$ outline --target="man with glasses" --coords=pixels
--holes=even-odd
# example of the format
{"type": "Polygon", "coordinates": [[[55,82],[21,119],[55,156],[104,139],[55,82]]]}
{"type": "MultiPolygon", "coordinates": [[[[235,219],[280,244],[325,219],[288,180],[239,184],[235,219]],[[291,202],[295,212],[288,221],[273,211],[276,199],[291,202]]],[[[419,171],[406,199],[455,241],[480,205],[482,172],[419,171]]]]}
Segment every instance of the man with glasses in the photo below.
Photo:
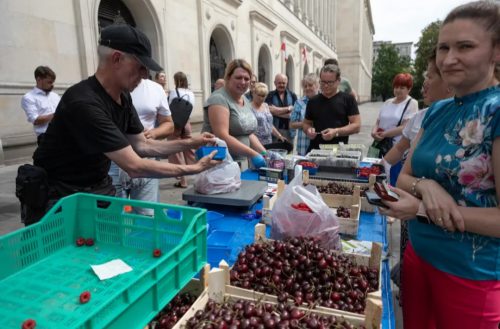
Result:
{"type": "Polygon", "coordinates": [[[308,152],[312,149],[319,149],[319,144],[337,144],[340,142],[348,143],[349,135],[355,134],[360,131],[361,121],[356,100],[349,94],[340,91],[339,86],[341,78],[340,70],[338,66],[330,64],[324,66],[320,72],[320,85],[322,93],[310,99],[307,105],[305,117],[302,128],[311,141],[309,147],[308,152]]]}
{"type": "Polygon", "coordinates": [[[253,95],[255,87],[255,85],[257,82],[257,76],[254,74],[253,73],[250,82],[249,90],[248,91],[245,95],[246,98],[251,102],[253,99],[253,95]]]}
{"type": "Polygon", "coordinates": [[[151,45],[146,35],[129,25],[113,25],[102,30],[98,48],[98,67],[95,75],[69,88],[62,97],[53,119],[41,144],[34,154],[34,164],[47,172],[49,185],[49,201],[47,209],[58,199],[67,195],[81,191],[114,196],[115,191],[108,173],[112,160],[132,178],[149,177],[174,177],[198,173],[212,167],[219,162],[211,159],[215,152],[191,165],[178,165],[142,157],[158,157],[165,158],[169,155],[190,148],[196,148],[215,141],[213,134],[205,133],[193,138],[180,141],[171,141],[147,139],[143,133],[144,128],[133,105],[130,93],[140,82],[142,78],[147,78],[149,70],[158,71],[163,70],[151,57],[151,45]]]}

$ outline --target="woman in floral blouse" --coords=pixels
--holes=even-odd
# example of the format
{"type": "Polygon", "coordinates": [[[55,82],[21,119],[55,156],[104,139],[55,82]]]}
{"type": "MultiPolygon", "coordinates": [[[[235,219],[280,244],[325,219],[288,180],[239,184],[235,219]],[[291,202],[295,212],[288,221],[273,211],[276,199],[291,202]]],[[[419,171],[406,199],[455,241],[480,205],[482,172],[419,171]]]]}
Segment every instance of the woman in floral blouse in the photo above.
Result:
{"type": "Polygon", "coordinates": [[[500,62],[500,4],[487,1],[476,1],[457,7],[445,19],[439,33],[436,62],[444,80],[455,91],[456,97],[437,102],[430,107],[423,121],[421,129],[416,138],[415,149],[411,150],[394,191],[400,195],[400,200],[394,203],[386,202],[389,209],[380,212],[404,220],[409,220],[410,243],[405,250],[403,285],[405,289],[403,297],[404,329],[429,328],[497,329],[500,320],[500,88],[494,75],[495,65],[500,62]]]}

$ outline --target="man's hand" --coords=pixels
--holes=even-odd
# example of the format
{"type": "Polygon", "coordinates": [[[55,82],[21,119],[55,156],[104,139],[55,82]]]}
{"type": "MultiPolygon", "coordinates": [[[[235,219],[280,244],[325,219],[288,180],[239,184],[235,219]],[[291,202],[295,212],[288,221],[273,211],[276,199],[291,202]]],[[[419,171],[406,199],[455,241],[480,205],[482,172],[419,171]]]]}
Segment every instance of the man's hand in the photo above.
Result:
{"type": "Polygon", "coordinates": [[[221,161],[215,160],[213,160],[213,158],[217,153],[216,149],[209,154],[203,157],[195,164],[194,165],[196,168],[196,172],[198,173],[204,171],[213,167],[221,163],[221,161]]]}
{"type": "Polygon", "coordinates": [[[202,146],[209,145],[215,145],[216,140],[215,139],[215,135],[212,134],[207,132],[205,132],[195,137],[192,137],[191,140],[190,144],[192,148],[198,148],[202,146]]]}
{"type": "Polygon", "coordinates": [[[156,139],[156,135],[154,133],[152,129],[150,130],[144,131],[144,135],[146,139],[156,139]]]}
{"type": "Polygon", "coordinates": [[[307,137],[312,140],[316,138],[317,134],[315,130],[316,129],[312,127],[308,129],[307,128],[306,135],[307,137]]]}
{"type": "Polygon", "coordinates": [[[325,141],[329,141],[336,137],[337,131],[337,129],[335,128],[328,128],[322,131],[321,132],[322,137],[325,141]]]}

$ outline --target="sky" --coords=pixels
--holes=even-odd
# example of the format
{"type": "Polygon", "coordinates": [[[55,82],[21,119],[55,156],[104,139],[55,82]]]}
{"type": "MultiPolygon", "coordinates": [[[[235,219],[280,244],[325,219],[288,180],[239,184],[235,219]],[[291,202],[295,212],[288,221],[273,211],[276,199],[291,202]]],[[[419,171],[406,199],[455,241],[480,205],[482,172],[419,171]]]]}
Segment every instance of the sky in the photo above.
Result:
{"type": "Polygon", "coordinates": [[[443,20],[448,13],[455,7],[471,1],[463,0],[370,0],[375,30],[374,41],[413,42],[413,52],[415,52],[415,44],[419,39],[421,35],[421,31],[429,24],[439,19],[443,20]]]}

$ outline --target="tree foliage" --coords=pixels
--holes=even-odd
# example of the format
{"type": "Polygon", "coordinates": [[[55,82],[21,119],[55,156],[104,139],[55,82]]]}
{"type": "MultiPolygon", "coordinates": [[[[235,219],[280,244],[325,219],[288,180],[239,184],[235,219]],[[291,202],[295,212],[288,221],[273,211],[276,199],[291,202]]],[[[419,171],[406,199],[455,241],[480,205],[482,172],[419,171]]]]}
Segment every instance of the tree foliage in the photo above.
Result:
{"type": "Polygon", "coordinates": [[[416,44],[416,54],[414,66],[415,75],[414,78],[414,86],[411,93],[414,98],[419,99],[422,97],[421,93],[421,89],[424,79],[423,75],[426,70],[428,58],[436,45],[438,40],[439,29],[442,23],[439,19],[438,21],[433,22],[428,25],[421,31],[421,35],[418,42],[416,44]]]}
{"type": "Polygon", "coordinates": [[[407,56],[400,56],[394,45],[390,44],[382,44],[379,50],[378,55],[373,67],[372,90],[373,95],[377,96],[381,96],[384,101],[393,96],[393,91],[392,82],[396,74],[406,72],[411,74],[411,59],[407,56]]]}

